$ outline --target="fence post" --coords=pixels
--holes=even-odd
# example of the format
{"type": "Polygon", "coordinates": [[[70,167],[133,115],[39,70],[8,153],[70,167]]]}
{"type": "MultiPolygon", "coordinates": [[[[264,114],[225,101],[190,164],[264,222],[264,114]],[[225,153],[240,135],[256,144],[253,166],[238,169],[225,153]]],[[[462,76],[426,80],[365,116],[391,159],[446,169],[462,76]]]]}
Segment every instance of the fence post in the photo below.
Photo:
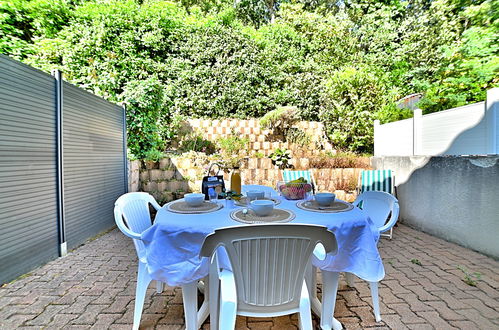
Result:
{"type": "Polygon", "coordinates": [[[499,88],[494,88],[487,91],[487,98],[485,104],[485,109],[486,131],[486,136],[487,154],[499,154],[499,132],[498,128],[499,122],[499,88]]]}
{"type": "Polygon", "coordinates": [[[124,181],[125,189],[125,193],[129,193],[128,181],[129,175],[129,171],[127,155],[127,131],[126,112],[126,103],[122,104],[123,114],[123,138],[124,168],[124,173],[125,177],[124,181]]]}
{"type": "Polygon", "coordinates": [[[374,156],[378,156],[379,150],[379,145],[380,141],[379,137],[380,129],[380,122],[379,120],[375,120],[374,123],[374,156]],[[378,147],[377,145],[378,143],[378,147]]]}
{"type": "Polygon", "coordinates": [[[63,84],[62,73],[58,70],[53,70],[51,75],[55,78],[56,86],[56,100],[57,136],[56,142],[57,146],[57,190],[58,194],[57,198],[58,208],[58,217],[57,221],[58,223],[59,245],[59,254],[62,258],[67,255],[67,246],[65,228],[64,196],[64,177],[63,154],[63,84]]]}
{"type": "Polygon", "coordinates": [[[413,155],[421,155],[423,150],[422,145],[422,110],[420,109],[414,109],[413,116],[413,155]]]}

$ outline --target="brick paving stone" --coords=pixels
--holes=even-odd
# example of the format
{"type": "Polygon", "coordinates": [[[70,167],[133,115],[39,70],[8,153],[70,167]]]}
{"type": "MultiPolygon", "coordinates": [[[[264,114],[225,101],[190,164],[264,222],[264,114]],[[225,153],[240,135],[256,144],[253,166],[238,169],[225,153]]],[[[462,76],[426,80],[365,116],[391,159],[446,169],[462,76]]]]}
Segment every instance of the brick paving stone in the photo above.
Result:
{"type": "Polygon", "coordinates": [[[417,279],[413,279],[427,291],[429,292],[446,290],[437,284],[436,286],[430,279],[426,278],[415,278],[417,279]]]}
{"type": "Polygon", "coordinates": [[[163,320],[163,321],[165,321],[160,323],[173,324],[184,324],[183,313],[183,305],[170,305],[163,320]]]}
{"type": "Polygon", "coordinates": [[[470,306],[473,306],[473,308],[477,309],[481,315],[488,319],[492,319],[491,320],[495,318],[499,319],[499,311],[488,307],[480,300],[478,299],[463,299],[462,301],[470,306]]]}
{"type": "Polygon", "coordinates": [[[428,311],[423,311],[421,312],[417,312],[417,314],[427,320],[435,329],[442,330],[450,329],[454,329],[456,328],[448,324],[445,320],[441,318],[438,312],[428,311]]]}
{"type": "Polygon", "coordinates": [[[249,329],[254,330],[268,330],[272,329],[273,325],[273,322],[271,321],[259,321],[255,322],[248,322],[247,325],[249,329]]]}
{"type": "MultiPolygon", "coordinates": [[[[469,320],[475,323],[479,328],[480,329],[495,329],[499,328],[499,324],[495,324],[493,323],[488,319],[482,316],[478,310],[474,309],[467,309],[463,310],[459,310],[455,312],[459,313],[464,316],[469,320]]],[[[496,320],[497,322],[497,318],[496,316],[496,320]]]]}
{"type": "Polygon", "coordinates": [[[426,311],[433,311],[434,309],[429,303],[428,301],[421,301],[418,297],[418,296],[413,293],[409,293],[407,294],[398,294],[397,296],[410,305],[411,310],[415,312],[426,311]]]}
{"type": "Polygon", "coordinates": [[[15,329],[26,322],[27,321],[34,319],[37,315],[38,314],[14,314],[9,317],[4,319],[0,318],[0,329],[15,329]]]}
{"type": "Polygon", "coordinates": [[[287,316],[283,316],[274,318],[273,323],[272,330],[276,330],[289,329],[289,330],[298,329],[298,327],[294,324],[289,315],[285,315],[287,316]]]}
{"type": "Polygon", "coordinates": [[[247,323],[247,319],[248,318],[244,317],[237,316],[236,319],[236,324],[235,328],[239,330],[249,330],[247,323]]]}
{"type": "Polygon", "coordinates": [[[103,310],[103,312],[108,313],[119,313],[124,311],[129,304],[133,305],[134,297],[135,296],[116,296],[116,297],[113,303],[108,307],[103,310]]]}
{"type": "Polygon", "coordinates": [[[416,330],[435,330],[435,329],[432,325],[428,324],[409,324],[408,327],[409,329],[416,330]]]}
{"type": "Polygon", "coordinates": [[[487,306],[491,308],[499,310],[499,300],[494,299],[482,291],[475,291],[470,294],[479,299],[487,306]]]}
{"type": "Polygon", "coordinates": [[[417,285],[419,286],[406,286],[406,288],[410,290],[416,294],[420,300],[425,301],[430,301],[439,300],[439,298],[433,295],[427,291],[426,290],[424,287],[417,285]]]}
{"type": "Polygon", "coordinates": [[[95,297],[89,296],[77,296],[74,303],[66,307],[63,312],[65,313],[78,314],[84,313],[86,308],[89,304],[95,300],[95,297]]]}
{"type": "Polygon", "coordinates": [[[450,309],[444,301],[431,301],[426,303],[431,306],[439,313],[442,318],[449,321],[450,320],[462,320],[465,318],[460,314],[456,313],[454,310],[450,309]]]}
{"type": "Polygon", "coordinates": [[[473,329],[477,329],[477,325],[476,324],[472,322],[467,320],[462,320],[464,321],[451,321],[450,324],[455,327],[459,329],[466,330],[473,329]]]}
{"type": "Polygon", "coordinates": [[[35,318],[25,323],[28,325],[36,325],[43,326],[47,324],[51,321],[53,317],[66,307],[63,305],[48,305],[42,313],[41,313],[35,318]]]}
{"type": "Polygon", "coordinates": [[[345,329],[362,329],[362,327],[360,323],[360,319],[357,317],[337,317],[337,320],[342,324],[345,329]]]}
{"type": "Polygon", "coordinates": [[[403,303],[399,304],[389,304],[388,306],[393,310],[399,315],[401,316],[402,321],[404,324],[419,323],[425,323],[425,320],[420,317],[416,314],[410,309],[410,305],[406,303],[403,303]]]}
{"type": "MultiPolygon", "coordinates": [[[[341,278],[334,316],[349,329],[499,329],[499,262],[474,252],[399,224],[392,240],[382,239],[379,243],[379,250],[384,260],[386,276],[379,284],[379,293],[382,322],[375,323],[368,283],[361,279],[356,279],[354,288],[347,287],[343,274],[341,278]],[[457,266],[463,267],[469,272],[480,272],[481,276],[476,287],[469,286],[463,280],[465,275],[457,266]],[[422,266],[411,263],[412,258],[421,260],[422,266]]],[[[52,261],[17,280],[0,287],[0,330],[25,329],[130,329],[132,325],[137,266],[137,260],[132,241],[125,237],[116,229],[72,251],[65,257],[52,261]]],[[[185,329],[181,288],[165,287],[162,294],[155,293],[155,285],[151,284],[147,292],[142,316],[141,329],[185,329]]],[[[297,329],[298,319],[296,314],[274,318],[236,318],[236,329],[246,330],[253,329],[297,329]]],[[[319,329],[319,319],[313,316],[314,329],[319,329]]],[[[202,325],[203,330],[210,329],[209,320],[202,325]]],[[[321,298],[320,272],[317,295],[321,298]]]]}
{"type": "Polygon", "coordinates": [[[334,315],[341,315],[344,317],[356,316],[355,315],[355,313],[349,309],[347,308],[345,300],[341,299],[336,301],[334,315]]]}
{"type": "Polygon", "coordinates": [[[62,328],[66,327],[70,322],[79,316],[78,314],[63,314],[59,313],[59,314],[54,315],[53,319],[46,325],[46,329],[62,328]]]}
{"type": "Polygon", "coordinates": [[[408,329],[408,327],[401,321],[401,317],[399,315],[395,314],[393,315],[382,315],[382,319],[384,323],[385,323],[390,327],[388,328],[400,330],[408,329]]]}
{"type": "Polygon", "coordinates": [[[378,289],[379,293],[379,297],[381,301],[388,305],[391,304],[398,303],[402,303],[403,301],[392,293],[390,289],[390,288],[385,287],[381,287],[378,289]]]}
{"type": "Polygon", "coordinates": [[[365,328],[365,327],[369,327],[376,326],[377,324],[373,313],[373,309],[369,306],[364,306],[366,307],[352,307],[352,311],[357,315],[361,322],[361,326],[365,328]]]}
{"type": "Polygon", "coordinates": [[[348,307],[357,306],[364,306],[368,304],[360,298],[357,291],[355,290],[341,290],[343,291],[338,291],[338,292],[337,296],[343,298],[343,299],[348,307]]]}
{"type": "MultiPolygon", "coordinates": [[[[172,325],[160,324],[155,327],[156,330],[182,330],[183,328],[183,326],[179,325],[172,325]]],[[[202,328],[207,330],[210,329],[208,324],[206,328],[202,328]]]]}
{"type": "Polygon", "coordinates": [[[75,319],[71,322],[71,324],[80,325],[78,324],[87,325],[91,325],[95,324],[96,321],[99,314],[107,306],[103,305],[88,305],[83,313],[80,313],[79,317],[75,319]]]}

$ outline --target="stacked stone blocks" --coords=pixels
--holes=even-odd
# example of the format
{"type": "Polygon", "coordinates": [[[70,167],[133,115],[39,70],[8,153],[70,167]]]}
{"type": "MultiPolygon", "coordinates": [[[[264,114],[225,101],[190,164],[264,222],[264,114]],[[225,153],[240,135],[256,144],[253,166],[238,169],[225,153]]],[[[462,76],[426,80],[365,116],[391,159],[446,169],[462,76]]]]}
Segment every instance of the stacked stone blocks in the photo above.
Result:
{"type": "MultiPolygon", "coordinates": [[[[132,161],[130,165],[131,170],[129,191],[147,191],[159,201],[164,203],[181,197],[188,192],[200,192],[203,175],[206,175],[205,170],[194,165],[189,159],[177,157],[164,159],[150,166],[145,165],[138,161],[132,161]]],[[[356,197],[352,190],[355,188],[358,177],[362,169],[337,169],[323,168],[321,169],[311,169],[313,173],[317,187],[317,191],[328,191],[335,192],[340,199],[353,201],[356,197]]],[[[282,170],[276,168],[268,158],[250,158],[246,164],[240,169],[243,184],[256,184],[276,187],[278,181],[282,180],[282,170]]],[[[298,164],[305,165],[296,167],[303,169],[308,169],[308,159],[301,159],[298,164]]],[[[230,187],[229,173],[224,173],[226,187],[230,187]]]]}

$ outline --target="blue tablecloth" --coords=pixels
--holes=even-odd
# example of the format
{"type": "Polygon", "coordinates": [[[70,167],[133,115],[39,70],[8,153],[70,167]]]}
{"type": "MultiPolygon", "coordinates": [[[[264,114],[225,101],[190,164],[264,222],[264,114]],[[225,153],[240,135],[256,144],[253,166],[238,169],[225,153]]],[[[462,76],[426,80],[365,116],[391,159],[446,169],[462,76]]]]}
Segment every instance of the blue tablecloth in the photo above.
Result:
{"type": "MultiPolygon", "coordinates": [[[[153,279],[160,280],[171,286],[179,286],[202,278],[207,275],[209,266],[207,258],[199,258],[199,252],[206,236],[218,228],[245,225],[230,219],[230,212],[235,209],[223,208],[215,212],[202,214],[184,214],[172,213],[164,207],[158,211],[153,226],[143,232],[142,237],[146,250],[145,258],[148,270],[153,279]]],[[[328,256],[324,261],[314,260],[314,264],[321,269],[339,272],[350,272],[367,281],[377,282],[384,277],[384,268],[376,244],[379,237],[378,232],[365,212],[357,208],[345,212],[331,213],[322,213],[307,211],[296,207],[296,201],[283,200],[277,207],[293,211],[297,217],[289,223],[317,224],[325,226],[331,231],[335,233],[338,244],[338,253],[334,256],[328,256]]]]}

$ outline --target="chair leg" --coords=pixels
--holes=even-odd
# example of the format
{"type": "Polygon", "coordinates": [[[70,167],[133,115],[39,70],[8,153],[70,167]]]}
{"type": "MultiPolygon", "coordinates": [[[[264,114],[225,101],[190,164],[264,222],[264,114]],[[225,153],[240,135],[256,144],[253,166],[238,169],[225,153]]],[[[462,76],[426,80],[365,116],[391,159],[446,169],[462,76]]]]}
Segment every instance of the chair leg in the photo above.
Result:
{"type": "Polygon", "coordinates": [[[163,283],[160,281],[156,281],[156,292],[158,293],[162,293],[163,291],[163,283]]]}
{"type": "Polygon", "coordinates": [[[237,310],[237,297],[235,281],[233,274],[230,271],[224,270],[220,274],[220,304],[219,327],[220,330],[231,330],[235,329],[237,310]]]}
{"type": "Polygon", "coordinates": [[[305,281],[303,281],[302,289],[299,307],[299,323],[300,329],[305,330],[312,330],[312,325],[311,308],[309,296],[309,292],[305,281]]]}
{"type": "Polygon", "coordinates": [[[136,289],[135,302],[134,313],[133,326],[133,330],[139,329],[140,322],[146,293],[148,286],[152,279],[150,277],[147,271],[145,263],[139,262],[138,269],[137,282],[136,289]]]}
{"type": "Polygon", "coordinates": [[[378,284],[378,282],[370,282],[369,281],[372,298],[374,313],[375,318],[376,322],[380,322],[381,320],[380,310],[379,303],[378,284]]]}
{"type": "Polygon", "coordinates": [[[339,278],[339,273],[337,272],[322,271],[323,288],[322,295],[322,305],[321,316],[320,321],[321,329],[342,329],[341,323],[335,320],[334,319],[334,312],[337,293],[338,284],[339,278]]]}
{"type": "Polygon", "coordinates": [[[354,287],[354,280],[355,278],[353,274],[347,272],[346,274],[345,272],[346,282],[347,280],[347,285],[350,287],[354,287]]]}
{"type": "Polygon", "coordinates": [[[309,293],[310,304],[312,312],[318,316],[320,316],[321,310],[321,304],[317,296],[317,267],[309,264],[305,273],[305,279],[309,293]]]}
{"type": "Polygon", "coordinates": [[[187,284],[182,285],[182,292],[184,311],[186,330],[193,330],[198,329],[197,322],[197,280],[187,284]]]}
{"type": "Polygon", "coordinates": [[[219,299],[220,291],[220,282],[218,274],[217,266],[212,263],[209,268],[215,268],[210,270],[210,275],[208,279],[208,283],[209,293],[208,291],[209,299],[210,324],[210,329],[219,330],[219,311],[220,297],[219,299]]]}

